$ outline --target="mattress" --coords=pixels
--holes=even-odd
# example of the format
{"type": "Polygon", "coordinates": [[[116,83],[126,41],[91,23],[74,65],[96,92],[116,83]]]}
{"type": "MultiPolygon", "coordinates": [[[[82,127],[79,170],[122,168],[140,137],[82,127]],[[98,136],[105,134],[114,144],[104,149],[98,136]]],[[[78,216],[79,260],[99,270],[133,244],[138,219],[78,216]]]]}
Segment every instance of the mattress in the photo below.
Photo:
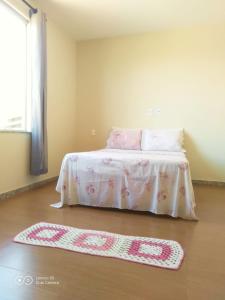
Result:
{"type": "Polygon", "coordinates": [[[190,172],[189,163],[184,152],[170,152],[125,150],[109,149],[101,149],[103,150],[66,154],[63,160],[59,177],[56,189],[61,195],[61,200],[53,207],[61,207],[65,205],[74,205],[78,204],[90,206],[105,207],[109,207],[141,211],[148,211],[157,214],[165,214],[174,217],[180,217],[186,219],[196,220],[195,207],[195,201],[190,172]]]}

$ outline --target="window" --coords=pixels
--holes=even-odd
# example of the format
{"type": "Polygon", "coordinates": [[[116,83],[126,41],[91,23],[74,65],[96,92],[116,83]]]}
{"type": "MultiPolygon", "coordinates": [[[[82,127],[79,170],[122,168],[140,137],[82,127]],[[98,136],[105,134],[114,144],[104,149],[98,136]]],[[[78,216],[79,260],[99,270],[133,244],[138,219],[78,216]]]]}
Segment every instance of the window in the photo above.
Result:
{"type": "Polygon", "coordinates": [[[29,131],[29,124],[30,110],[27,99],[28,91],[28,82],[27,69],[28,71],[27,57],[28,49],[27,44],[28,37],[27,20],[2,1],[0,0],[0,35],[1,39],[0,54],[0,130],[21,131],[29,131]]]}

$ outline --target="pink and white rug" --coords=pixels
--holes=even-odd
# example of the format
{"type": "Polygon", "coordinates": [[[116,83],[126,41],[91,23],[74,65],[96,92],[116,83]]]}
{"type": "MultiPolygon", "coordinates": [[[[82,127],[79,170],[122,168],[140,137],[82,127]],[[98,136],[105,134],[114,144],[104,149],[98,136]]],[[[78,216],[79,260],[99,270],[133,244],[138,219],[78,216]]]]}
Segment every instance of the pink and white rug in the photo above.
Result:
{"type": "Polygon", "coordinates": [[[112,257],[153,266],[171,269],[178,269],[183,259],[184,253],[182,247],[178,242],[170,240],[165,240],[146,237],[130,236],[123,235],[100,231],[87,230],[55,224],[40,222],[26,229],[15,237],[14,240],[16,242],[35,245],[60,248],[77,252],[108,257],[112,257]]]}

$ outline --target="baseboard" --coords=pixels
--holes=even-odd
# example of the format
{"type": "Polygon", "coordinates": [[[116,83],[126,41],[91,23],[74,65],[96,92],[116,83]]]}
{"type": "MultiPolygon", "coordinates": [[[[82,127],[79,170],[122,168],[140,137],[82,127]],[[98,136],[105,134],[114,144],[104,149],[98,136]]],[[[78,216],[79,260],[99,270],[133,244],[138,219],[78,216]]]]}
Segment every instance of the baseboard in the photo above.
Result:
{"type": "MultiPolygon", "coordinates": [[[[39,182],[33,183],[29,185],[23,187],[10,191],[0,194],[0,200],[7,199],[12,197],[16,195],[26,191],[35,189],[45,185],[49,183],[57,181],[58,177],[57,175],[56,177],[52,177],[41,181],[39,182]]],[[[218,186],[225,187],[225,182],[212,181],[202,180],[192,180],[193,184],[198,185],[218,186]]]]}
{"type": "Polygon", "coordinates": [[[26,186],[10,191],[0,194],[0,200],[7,199],[12,197],[23,192],[35,189],[45,185],[52,182],[57,181],[58,177],[57,175],[56,177],[52,177],[41,181],[40,182],[36,182],[26,186]]]}
{"type": "Polygon", "coordinates": [[[200,185],[216,186],[225,187],[225,182],[216,181],[200,180],[192,180],[193,184],[200,185]]]}

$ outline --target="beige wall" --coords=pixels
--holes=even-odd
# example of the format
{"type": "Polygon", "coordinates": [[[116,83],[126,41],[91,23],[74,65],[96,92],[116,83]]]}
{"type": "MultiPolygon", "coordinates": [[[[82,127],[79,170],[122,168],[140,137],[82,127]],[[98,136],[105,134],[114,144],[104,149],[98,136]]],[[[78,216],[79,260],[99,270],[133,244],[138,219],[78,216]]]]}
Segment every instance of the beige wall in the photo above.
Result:
{"type": "Polygon", "coordinates": [[[116,38],[78,42],[77,47],[77,127],[78,149],[83,150],[104,147],[107,134],[111,126],[132,127],[184,127],[186,132],[185,146],[190,160],[192,173],[194,179],[225,181],[225,31],[225,27],[205,27],[168,31],[116,38]],[[161,113],[156,117],[145,116],[146,110],[152,107],[161,108],[161,113]],[[98,132],[95,137],[91,136],[90,132],[93,127],[98,132]]]}
{"type": "Polygon", "coordinates": [[[76,139],[75,130],[76,99],[75,78],[76,73],[75,54],[76,49],[75,42],[64,32],[56,25],[48,19],[47,28],[48,56],[48,132],[49,154],[49,173],[44,176],[29,176],[29,154],[30,138],[29,134],[23,133],[6,133],[0,132],[0,167],[1,171],[0,184],[0,193],[15,189],[29,184],[33,182],[38,181],[58,175],[61,161],[65,153],[75,151],[75,143],[76,139]]]}
{"type": "Polygon", "coordinates": [[[191,164],[193,179],[199,179],[225,181],[225,139],[224,135],[225,121],[225,27],[209,27],[178,30],[117,38],[80,42],[76,44],[69,36],[50,20],[48,20],[48,131],[49,153],[49,172],[46,176],[35,177],[29,175],[29,157],[30,135],[25,133],[6,133],[0,132],[0,165],[1,169],[0,186],[0,193],[15,189],[29,184],[38,181],[58,175],[62,159],[65,153],[73,151],[94,149],[104,147],[107,134],[111,126],[132,127],[184,127],[186,132],[186,147],[191,164]],[[146,116],[146,110],[152,107],[161,108],[161,113],[156,117],[146,116]],[[91,136],[91,129],[96,129],[97,135],[91,136]]]}

